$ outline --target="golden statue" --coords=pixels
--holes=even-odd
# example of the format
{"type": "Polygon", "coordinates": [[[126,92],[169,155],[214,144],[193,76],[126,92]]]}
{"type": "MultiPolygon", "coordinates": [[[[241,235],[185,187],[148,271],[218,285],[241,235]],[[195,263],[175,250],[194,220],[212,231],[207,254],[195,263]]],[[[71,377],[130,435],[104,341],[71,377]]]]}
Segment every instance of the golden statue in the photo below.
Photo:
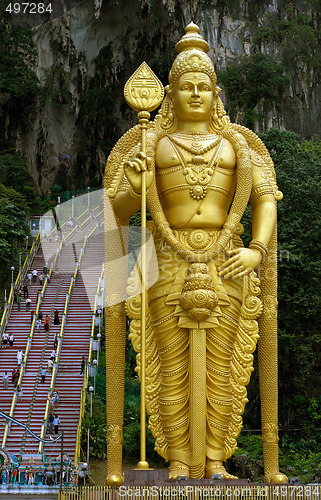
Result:
{"type": "MultiPolygon", "coordinates": [[[[129,218],[139,210],[142,190],[142,172],[146,171],[147,205],[153,220],[148,226],[154,238],[159,270],[158,281],[148,289],[146,311],[146,405],[149,416],[149,426],[156,440],[155,450],[170,463],[169,474],[172,479],[182,475],[192,478],[201,478],[219,474],[224,478],[231,478],[223,464],[236,450],[246,398],[246,388],[252,371],[253,353],[260,335],[258,348],[265,475],[266,481],[282,482],[285,477],[278,473],[277,360],[276,201],[283,197],[277,187],[272,160],[262,141],[251,131],[239,125],[231,124],[220,99],[213,64],[206,53],[209,47],[192,22],[176,46],[178,54],[171,68],[166,96],[156,118],[146,125],[146,154],[141,152],[140,129],[138,125],[125,134],[117,143],[107,161],[105,185],[119,227],[128,224],[129,218]],[[252,209],[252,240],[248,248],[244,247],[241,237],[243,230],[241,219],[249,201],[252,209]]],[[[140,353],[141,311],[136,279],[133,273],[128,282],[129,300],[108,308],[106,322],[108,459],[106,484],[120,484],[122,471],[121,457],[123,401],[125,315],[131,318],[130,337],[136,351],[140,353]]],[[[106,239],[106,258],[111,259],[113,252],[111,241],[106,239]]],[[[140,374],[140,357],[138,353],[137,362],[140,374]]]]}

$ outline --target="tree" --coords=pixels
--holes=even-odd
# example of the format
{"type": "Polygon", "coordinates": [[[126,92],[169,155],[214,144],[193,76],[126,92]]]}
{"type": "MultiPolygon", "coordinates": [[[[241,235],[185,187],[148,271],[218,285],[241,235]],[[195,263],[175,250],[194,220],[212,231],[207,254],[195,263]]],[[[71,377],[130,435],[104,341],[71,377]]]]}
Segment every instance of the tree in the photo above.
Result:
{"type": "Polygon", "coordinates": [[[12,264],[17,266],[18,252],[19,248],[24,248],[25,240],[25,236],[29,233],[29,229],[26,223],[26,215],[41,215],[49,209],[49,205],[45,199],[40,197],[32,185],[32,180],[25,163],[22,158],[13,153],[3,152],[0,155],[0,278],[5,276],[12,264]]]}
{"type": "Polygon", "coordinates": [[[222,82],[227,96],[228,101],[229,113],[234,121],[237,110],[243,112],[244,118],[241,123],[251,128],[258,114],[255,108],[262,99],[265,112],[270,111],[274,105],[278,106],[281,101],[281,97],[289,80],[285,75],[283,66],[268,55],[261,53],[257,53],[252,56],[244,58],[240,63],[231,63],[224,71],[218,71],[218,80],[222,82]]]}
{"type": "Polygon", "coordinates": [[[28,231],[25,221],[26,213],[24,209],[25,201],[24,197],[14,190],[15,189],[5,187],[3,184],[0,184],[0,266],[0,277],[4,271],[8,270],[9,266],[16,262],[17,254],[17,250],[20,241],[24,240],[25,235],[28,231]]]}

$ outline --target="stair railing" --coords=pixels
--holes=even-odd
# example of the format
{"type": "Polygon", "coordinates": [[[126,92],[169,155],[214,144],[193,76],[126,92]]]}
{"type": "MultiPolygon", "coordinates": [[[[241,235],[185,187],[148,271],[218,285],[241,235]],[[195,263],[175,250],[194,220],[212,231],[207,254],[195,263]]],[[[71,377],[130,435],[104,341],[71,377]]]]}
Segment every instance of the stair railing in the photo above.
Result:
{"type": "MultiPolygon", "coordinates": [[[[73,277],[72,277],[69,289],[66,295],[66,299],[59,338],[58,337],[57,355],[54,365],[53,372],[46,405],[45,417],[42,424],[41,435],[45,435],[49,409],[50,395],[54,386],[56,375],[58,369],[61,349],[61,345],[64,332],[66,317],[71,296],[80,268],[81,263],[88,241],[98,229],[98,223],[89,234],[85,236],[84,244],[83,244],[73,277]]],[[[26,258],[22,269],[19,273],[15,282],[15,286],[11,286],[8,302],[2,317],[0,334],[2,335],[6,328],[11,311],[14,298],[14,289],[24,280],[28,270],[38,250],[41,240],[39,231],[37,236],[33,243],[28,256],[26,258]]],[[[36,319],[38,316],[40,308],[48,283],[48,278],[46,275],[43,287],[38,296],[37,304],[25,352],[21,365],[19,378],[17,383],[17,387],[21,385],[27,362],[29,352],[32,344],[32,340],[35,328],[36,319]]],[[[69,239],[71,232],[66,238],[63,237],[57,250],[54,259],[51,264],[49,271],[49,279],[50,279],[66,239],[69,239]]],[[[11,405],[9,416],[13,417],[18,396],[17,393],[17,388],[15,388],[11,405]]],[[[9,421],[5,425],[5,429],[2,443],[2,447],[5,447],[11,425],[9,421]]],[[[87,208],[79,217],[80,220],[88,210],[87,208]]],[[[92,347],[92,340],[90,344],[90,350],[92,347]]],[[[84,402],[81,407],[84,408],[84,402]]]]}
{"type": "MultiPolygon", "coordinates": [[[[74,228],[65,236],[66,240],[69,240],[73,234],[77,231],[80,226],[81,229],[83,225],[84,224],[80,222],[82,218],[84,218],[86,214],[87,212],[88,214],[88,207],[85,211],[76,218],[76,224],[74,228]]],[[[67,222],[67,221],[63,224],[64,227],[67,222]]]]}
{"type": "Polygon", "coordinates": [[[25,278],[25,277],[30,266],[39,248],[40,242],[40,232],[39,230],[36,238],[33,242],[32,246],[30,250],[29,255],[26,256],[23,266],[19,271],[18,275],[15,282],[15,288],[16,288],[20,287],[25,278]]]}
{"type": "MultiPolygon", "coordinates": [[[[56,353],[56,357],[54,361],[51,379],[50,386],[48,390],[48,393],[44,416],[41,427],[40,437],[44,439],[46,432],[49,413],[50,400],[55,384],[57,372],[58,372],[60,356],[62,345],[62,341],[64,334],[66,319],[67,314],[71,295],[74,287],[75,280],[75,276],[77,277],[78,272],[79,268],[79,264],[77,261],[76,269],[73,276],[72,275],[70,285],[66,296],[64,310],[62,316],[60,332],[58,338],[56,353]]],[[[38,454],[41,454],[43,449],[43,443],[39,442],[38,454]]]]}
{"type": "Polygon", "coordinates": [[[52,261],[50,265],[49,273],[49,277],[51,278],[53,270],[55,269],[57,262],[63,246],[65,242],[65,236],[63,236],[58,247],[57,248],[54,259],[52,261]]]}
{"type": "Polygon", "coordinates": [[[103,205],[99,204],[92,210],[87,210],[89,215],[83,222],[84,223],[80,224],[80,228],[83,229],[87,224],[91,222],[93,218],[97,219],[96,218],[103,213],[103,209],[97,214],[94,213],[103,205]]]}

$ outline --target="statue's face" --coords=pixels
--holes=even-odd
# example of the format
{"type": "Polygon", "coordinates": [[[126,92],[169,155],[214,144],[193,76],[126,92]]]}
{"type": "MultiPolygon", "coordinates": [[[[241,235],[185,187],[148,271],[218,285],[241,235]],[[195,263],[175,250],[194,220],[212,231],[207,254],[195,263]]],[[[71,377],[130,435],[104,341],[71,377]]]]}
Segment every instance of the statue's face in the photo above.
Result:
{"type": "Polygon", "coordinates": [[[208,121],[213,110],[214,100],[213,86],[209,76],[207,74],[199,72],[187,72],[179,77],[175,86],[173,93],[174,106],[177,116],[180,121],[208,121]]]}

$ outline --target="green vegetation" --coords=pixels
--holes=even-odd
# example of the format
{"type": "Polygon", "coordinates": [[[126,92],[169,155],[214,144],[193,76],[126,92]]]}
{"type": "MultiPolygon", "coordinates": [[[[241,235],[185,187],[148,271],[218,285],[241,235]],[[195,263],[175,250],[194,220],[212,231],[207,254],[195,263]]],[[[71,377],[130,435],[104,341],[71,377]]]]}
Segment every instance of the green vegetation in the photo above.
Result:
{"type": "Polygon", "coordinates": [[[267,112],[273,109],[273,105],[278,106],[281,102],[281,98],[289,79],[285,75],[282,65],[266,54],[258,53],[250,57],[246,57],[239,63],[232,63],[224,71],[218,71],[218,80],[223,83],[226,93],[229,105],[229,113],[233,122],[239,110],[243,114],[241,121],[244,125],[251,128],[257,118],[262,121],[267,112]],[[262,101],[264,114],[260,116],[255,108],[262,101]]]}
{"type": "MultiPolygon", "coordinates": [[[[295,478],[301,482],[308,483],[320,479],[321,475],[321,468],[320,463],[321,453],[317,450],[320,445],[316,440],[307,440],[300,437],[299,433],[295,433],[298,434],[290,439],[288,435],[284,435],[280,442],[279,456],[280,470],[290,478],[295,478]]],[[[228,464],[229,471],[240,475],[240,477],[247,477],[254,482],[264,482],[263,451],[261,435],[243,432],[238,439],[238,449],[228,464]]]]}
{"type": "Polygon", "coordinates": [[[70,79],[70,75],[65,73],[64,69],[60,65],[55,65],[47,71],[46,80],[45,85],[42,87],[41,92],[40,100],[42,105],[49,101],[53,106],[58,107],[63,104],[69,103],[68,102],[69,93],[68,88],[68,80],[70,79]]]}
{"type": "MultiPolygon", "coordinates": [[[[36,193],[26,164],[14,149],[17,132],[31,127],[34,106],[39,98],[41,106],[50,101],[53,106],[59,107],[70,102],[70,87],[74,83],[80,96],[80,110],[77,125],[79,131],[77,159],[73,164],[74,179],[63,174],[54,181],[64,188],[83,187],[84,178],[91,187],[101,186],[103,171],[101,157],[108,155],[121,133],[118,117],[123,115],[125,122],[135,122],[135,116],[122,99],[123,85],[142,60],[146,61],[165,85],[175,52],[168,33],[162,34],[161,26],[149,31],[143,27],[137,34],[133,47],[127,47],[125,39],[122,56],[126,62],[120,74],[120,63],[116,63],[112,45],[103,46],[95,62],[94,76],[86,79],[79,66],[76,72],[66,73],[59,55],[67,56],[72,65],[77,62],[71,38],[64,44],[58,39],[50,41],[54,62],[47,74],[44,87],[40,90],[37,75],[33,70],[36,55],[31,29],[11,27],[4,9],[4,0],[0,1],[0,282],[6,278],[11,264],[18,268],[18,254],[24,250],[27,215],[44,213],[48,208],[47,203],[36,193]]],[[[321,220],[321,140],[318,136],[303,141],[294,133],[277,130],[271,130],[262,137],[273,156],[279,187],[284,193],[284,200],[279,203],[279,375],[280,387],[281,469],[290,476],[301,475],[301,480],[310,481],[316,476],[320,477],[321,431],[321,336],[318,322],[321,315],[320,248],[321,220]]],[[[231,118],[250,127],[257,123],[263,131],[267,113],[279,106],[289,79],[285,72],[298,75],[309,84],[321,76],[321,61],[319,47],[320,30],[318,18],[297,14],[290,2],[283,20],[276,14],[268,15],[260,27],[246,23],[253,36],[252,54],[217,74],[225,89],[231,118]],[[260,51],[263,45],[277,48],[284,65],[260,51]]],[[[139,456],[139,385],[135,371],[135,353],[127,340],[124,434],[124,456],[139,456]]],[[[106,456],[105,361],[101,354],[94,398],[94,417],[86,416],[83,422],[83,450],[86,450],[87,428],[90,427],[90,450],[93,457],[102,458],[106,456]]],[[[245,433],[240,436],[236,459],[245,454],[248,458],[247,464],[253,471],[253,480],[262,476],[262,453],[261,436],[245,433]]],[[[260,428],[257,359],[255,369],[248,391],[250,402],[246,409],[245,420],[247,430],[260,428]]],[[[161,0],[149,0],[139,11],[141,19],[147,19],[149,24],[160,24],[161,0]]],[[[235,0],[220,0],[220,10],[237,11],[239,3],[235,0]]],[[[153,439],[148,431],[147,442],[147,455],[156,460],[153,439]]],[[[303,1],[317,12],[321,7],[321,0],[303,1]]],[[[140,213],[132,218],[131,225],[140,225],[140,213]]],[[[259,9],[258,3],[248,0],[250,8],[259,9]]],[[[114,7],[120,2],[111,0],[109,4],[114,7]]],[[[293,104],[293,114],[300,109],[293,104]]],[[[247,210],[244,222],[251,216],[247,210]]],[[[248,231],[244,238],[249,243],[248,231]]]]}
{"type": "MultiPolygon", "coordinates": [[[[281,104],[285,89],[290,82],[290,74],[294,90],[298,86],[297,81],[303,82],[309,86],[318,84],[321,74],[321,59],[319,47],[320,31],[318,13],[320,4],[319,0],[303,2],[308,6],[312,7],[312,12],[307,11],[310,15],[300,13],[290,2],[283,17],[279,12],[264,13],[263,21],[258,22],[258,16],[252,13],[259,8],[257,3],[248,1],[249,17],[246,21],[245,28],[247,32],[251,33],[251,56],[247,57],[236,63],[230,63],[224,71],[218,71],[218,80],[222,82],[226,93],[228,103],[227,110],[233,121],[237,118],[238,122],[252,128],[255,123],[261,131],[266,129],[265,121],[268,112],[281,104]],[[271,55],[273,51],[278,56],[271,55]]],[[[236,8],[233,0],[224,0],[223,4],[230,10],[236,8]]],[[[298,112],[298,106],[293,106],[293,113],[298,112]]]]}
{"type": "Polygon", "coordinates": [[[320,11],[321,9],[321,0],[304,0],[303,4],[304,3],[308,5],[311,5],[316,11],[320,11]]]}
{"type": "MultiPolygon", "coordinates": [[[[106,390],[105,357],[104,349],[105,339],[105,325],[102,326],[101,333],[101,342],[102,350],[100,354],[98,370],[95,381],[96,394],[93,397],[93,417],[90,417],[90,409],[89,396],[86,404],[85,417],[82,424],[82,430],[81,447],[83,458],[86,458],[88,427],[90,430],[90,457],[100,459],[106,457],[107,428],[106,423],[106,390]]],[[[138,378],[135,372],[136,360],[136,355],[128,338],[129,331],[127,332],[125,370],[125,396],[124,405],[123,450],[124,458],[133,457],[138,459],[140,450],[140,386],[138,378]]],[[[164,463],[163,459],[154,451],[154,439],[147,428],[147,451],[149,459],[160,466],[164,463]]],[[[94,379],[90,377],[89,384],[94,386],[94,379]]]]}
{"type": "MultiPolygon", "coordinates": [[[[111,43],[101,49],[95,61],[95,71],[92,77],[83,82],[82,75],[78,72],[75,83],[80,94],[80,110],[78,120],[78,124],[81,129],[78,142],[77,160],[73,168],[76,177],[75,182],[80,182],[85,174],[89,177],[88,184],[94,187],[102,184],[103,170],[101,163],[101,152],[106,158],[121,134],[119,116],[129,116],[132,112],[124,101],[123,96],[123,89],[125,82],[144,59],[162,81],[167,82],[169,68],[172,57],[173,47],[169,43],[163,51],[159,44],[159,33],[153,37],[147,36],[145,31],[137,33],[134,58],[131,54],[133,52],[124,45],[124,58],[126,62],[126,67],[123,72],[121,82],[115,62],[113,48],[111,43]]],[[[152,16],[157,2],[152,2],[150,8],[152,16]]],[[[133,112],[132,120],[135,124],[135,116],[133,112]]],[[[63,182],[59,178],[58,183],[63,182]]]]}
{"type": "Polygon", "coordinates": [[[238,0],[221,0],[221,3],[230,11],[232,11],[238,8],[239,6],[240,5],[238,0]]]}
{"type": "Polygon", "coordinates": [[[25,162],[15,151],[14,147],[17,130],[24,131],[31,127],[33,110],[39,91],[39,82],[36,74],[32,69],[35,62],[36,53],[32,37],[32,30],[16,26],[10,26],[8,15],[5,11],[5,0],[0,0],[0,282],[3,283],[8,278],[10,265],[14,265],[18,269],[19,261],[19,253],[25,249],[25,237],[29,232],[26,222],[27,215],[35,214],[40,215],[48,209],[46,201],[38,195],[34,188],[32,180],[25,162]]]}
{"type": "Polygon", "coordinates": [[[43,198],[38,195],[33,186],[31,177],[29,173],[26,165],[22,158],[14,153],[4,151],[0,153],[0,263],[0,282],[4,280],[9,271],[11,264],[18,268],[18,255],[19,251],[23,251],[25,247],[25,236],[30,233],[26,223],[26,216],[32,214],[42,215],[49,208],[47,203],[43,198]]]}
{"type": "MultiPolygon", "coordinates": [[[[290,132],[272,130],[262,136],[275,162],[278,184],[285,197],[278,205],[279,269],[279,323],[280,333],[279,337],[280,357],[280,377],[282,393],[293,393],[293,387],[305,394],[307,386],[312,388],[312,396],[320,396],[316,385],[311,378],[321,370],[321,338],[318,323],[321,312],[321,284],[319,279],[321,268],[320,256],[321,210],[319,201],[321,196],[321,169],[320,140],[306,141],[300,143],[298,136],[290,132]]],[[[307,404],[300,415],[296,415],[297,420],[292,424],[302,426],[303,416],[307,410],[307,404]]]]}
{"type": "Polygon", "coordinates": [[[162,40],[159,39],[159,35],[158,31],[154,36],[146,36],[146,32],[139,31],[136,38],[135,60],[131,61],[132,72],[134,72],[139,65],[141,61],[146,61],[152,70],[162,82],[164,86],[168,84],[168,77],[171,66],[172,63],[177,54],[175,50],[175,44],[166,40],[162,47],[162,40]]]}
{"type": "Polygon", "coordinates": [[[87,402],[86,407],[86,411],[84,419],[82,421],[82,426],[81,449],[83,457],[86,460],[87,445],[88,441],[88,427],[89,429],[89,449],[91,458],[106,459],[107,426],[106,421],[106,414],[105,405],[98,396],[94,395],[93,398],[93,416],[90,418],[90,403],[87,402]]]}
{"type": "Polygon", "coordinates": [[[0,276],[4,271],[9,269],[10,265],[16,262],[16,258],[17,250],[19,246],[19,242],[24,243],[24,238],[27,232],[27,228],[25,224],[25,219],[26,213],[24,207],[24,200],[16,190],[6,187],[2,184],[0,184],[0,225],[1,229],[0,242],[0,276]]]}
{"type": "Polygon", "coordinates": [[[50,45],[53,56],[53,62],[50,68],[46,69],[45,81],[40,91],[40,102],[43,107],[46,102],[50,102],[54,107],[59,107],[64,104],[67,104],[71,98],[71,95],[69,90],[71,79],[71,72],[66,70],[63,62],[63,58],[68,59],[69,65],[73,65],[77,63],[72,39],[68,37],[66,43],[58,39],[50,39],[50,45]]]}
{"type": "Polygon", "coordinates": [[[300,67],[304,68],[305,77],[309,78],[309,71],[313,70],[316,75],[320,76],[321,66],[321,60],[318,43],[320,35],[318,29],[313,17],[307,17],[300,14],[289,12],[286,19],[280,19],[275,13],[268,15],[265,24],[254,29],[254,44],[261,44],[264,42],[273,42],[280,48],[283,55],[283,64],[288,70],[292,70],[294,66],[298,69],[300,67]]]}

